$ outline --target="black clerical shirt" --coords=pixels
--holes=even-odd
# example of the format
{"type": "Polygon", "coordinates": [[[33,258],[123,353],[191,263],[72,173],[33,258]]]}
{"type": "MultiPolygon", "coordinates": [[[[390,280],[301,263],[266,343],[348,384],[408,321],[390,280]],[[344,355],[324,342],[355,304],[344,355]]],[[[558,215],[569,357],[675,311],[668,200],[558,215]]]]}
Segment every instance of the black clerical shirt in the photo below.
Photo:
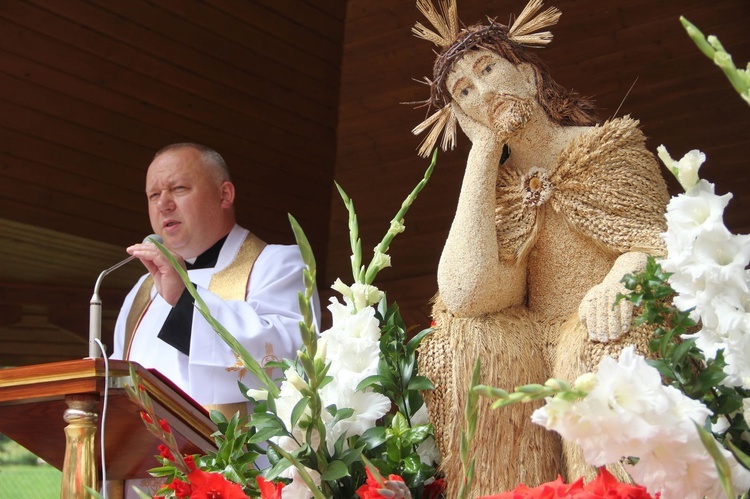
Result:
{"type": "MultiPolygon", "coordinates": [[[[175,305],[169,313],[158,335],[160,339],[184,354],[189,356],[194,300],[186,288],[175,305]]],[[[227,236],[224,236],[211,247],[196,258],[193,263],[185,262],[188,270],[214,268],[218,260],[219,255],[227,236]]]]}

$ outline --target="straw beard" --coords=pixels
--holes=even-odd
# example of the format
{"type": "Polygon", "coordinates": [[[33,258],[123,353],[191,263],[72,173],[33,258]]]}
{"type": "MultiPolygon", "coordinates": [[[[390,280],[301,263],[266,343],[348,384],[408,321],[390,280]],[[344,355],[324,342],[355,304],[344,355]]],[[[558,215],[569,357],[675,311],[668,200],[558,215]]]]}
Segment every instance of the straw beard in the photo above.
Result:
{"type": "Polygon", "coordinates": [[[523,129],[533,113],[533,103],[531,99],[523,98],[505,94],[497,97],[490,102],[488,106],[488,118],[489,126],[503,142],[523,129]]]}

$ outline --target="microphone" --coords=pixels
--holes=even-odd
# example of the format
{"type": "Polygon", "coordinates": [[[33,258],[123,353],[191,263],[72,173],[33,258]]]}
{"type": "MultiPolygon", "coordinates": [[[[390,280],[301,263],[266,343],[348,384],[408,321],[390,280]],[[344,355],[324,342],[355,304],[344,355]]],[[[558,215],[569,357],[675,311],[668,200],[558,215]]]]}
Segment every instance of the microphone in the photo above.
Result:
{"type": "MultiPolygon", "coordinates": [[[[95,284],[93,294],[90,303],[89,332],[89,358],[97,358],[102,356],[97,344],[95,340],[101,340],[101,325],[102,303],[99,294],[102,281],[105,276],[136,258],[134,255],[129,257],[101,272],[95,284]]],[[[144,238],[143,243],[147,243],[153,240],[163,244],[163,239],[154,233],[144,238]]]]}

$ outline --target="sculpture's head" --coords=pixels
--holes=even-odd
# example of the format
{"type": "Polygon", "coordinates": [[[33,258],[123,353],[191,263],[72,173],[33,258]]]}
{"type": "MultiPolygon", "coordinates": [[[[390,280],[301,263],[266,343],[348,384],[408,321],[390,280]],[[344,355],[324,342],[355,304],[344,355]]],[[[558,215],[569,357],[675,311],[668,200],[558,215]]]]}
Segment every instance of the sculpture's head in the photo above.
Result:
{"type": "Polygon", "coordinates": [[[475,25],[459,30],[455,0],[441,4],[441,12],[437,11],[429,0],[417,0],[417,6],[434,27],[434,32],[418,22],[412,31],[419,37],[431,41],[442,48],[434,64],[432,80],[426,79],[430,87],[430,97],[424,104],[439,110],[414,129],[415,135],[432,128],[419,149],[420,156],[428,156],[433,149],[441,132],[445,128],[442,143],[443,150],[455,145],[456,122],[452,106],[459,106],[463,112],[480,122],[494,128],[501,126],[502,116],[515,107],[515,114],[532,112],[523,101],[534,98],[553,122],[563,126],[574,125],[590,125],[596,123],[592,103],[563,88],[553,80],[541,59],[527,50],[528,47],[542,47],[552,40],[550,31],[538,32],[542,29],[556,23],[560,15],[559,9],[550,8],[537,15],[543,0],[531,0],[510,28],[491,19],[487,25],[475,25]]]}

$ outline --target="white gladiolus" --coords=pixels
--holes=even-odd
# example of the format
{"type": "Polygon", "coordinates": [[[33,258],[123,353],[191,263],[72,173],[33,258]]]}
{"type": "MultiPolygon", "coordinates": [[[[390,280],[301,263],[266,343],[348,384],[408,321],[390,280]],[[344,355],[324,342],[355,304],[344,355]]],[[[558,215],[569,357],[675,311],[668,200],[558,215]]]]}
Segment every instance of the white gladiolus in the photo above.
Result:
{"type": "MultiPolygon", "coordinates": [[[[711,412],[701,403],[686,396],[675,388],[662,385],[659,372],[647,364],[643,357],[635,354],[632,346],[623,350],[618,363],[606,356],[600,363],[594,384],[588,378],[585,385],[594,387],[583,399],[571,402],[551,397],[545,406],[535,411],[532,417],[533,421],[555,431],[581,447],[587,463],[597,466],[618,462],[621,457],[631,456],[638,457],[638,464],[627,469],[633,478],[652,493],[661,492],[663,499],[686,498],[721,497],[721,490],[715,465],[699,438],[695,425],[703,425],[711,412]]],[[[750,472],[741,467],[728,451],[723,453],[732,466],[733,480],[739,490],[745,490],[750,484],[750,472]]]]}
{"type": "Polygon", "coordinates": [[[714,185],[705,180],[682,182],[694,172],[697,180],[697,169],[706,157],[694,150],[676,163],[662,147],[658,156],[678,177],[687,191],[675,197],[668,204],[666,216],[668,230],[664,235],[668,255],[660,263],[664,271],[672,273],[669,283],[676,293],[673,303],[679,310],[690,311],[690,317],[701,325],[702,329],[697,333],[684,336],[696,338],[696,346],[702,350],[707,359],[714,359],[720,349],[724,351],[726,379],[722,383],[728,386],[741,386],[750,375],[750,275],[746,268],[750,263],[750,235],[734,235],[723,224],[723,213],[732,195],[716,196],[714,185]]]}
{"type": "Polygon", "coordinates": [[[354,309],[354,311],[358,311],[378,303],[385,294],[375,286],[361,283],[355,283],[350,286],[346,286],[338,277],[331,287],[342,295],[346,304],[354,309]]]}
{"type": "Polygon", "coordinates": [[[289,368],[285,373],[285,379],[281,384],[280,391],[275,403],[276,405],[276,413],[285,425],[287,429],[292,430],[291,418],[292,412],[296,404],[302,399],[302,395],[296,385],[288,380],[291,378],[300,378],[294,368],[289,368]]]}
{"type": "Polygon", "coordinates": [[[673,263],[679,267],[681,257],[689,256],[694,240],[703,232],[716,228],[723,228],[723,213],[732,195],[717,196],[714,192],[714,185],[702,179],[698,184],[688,191],[671,199],[667,206],[666,216],[668,231],[662,235],[665,241],[669,255],[666,264],[673,263]]]}
{"type": "Polygon", "coordinates": [[[669,154],[664,145],[660,145],[657,149],[658,156],[667,167],[676,177],[684,189],[687,190],[697,184],[699,179],[698,174],[698,170],[706,158],[704,153],[697,150],[693,150],[684,155],[679,161],[675,161],[669,154]]]}

